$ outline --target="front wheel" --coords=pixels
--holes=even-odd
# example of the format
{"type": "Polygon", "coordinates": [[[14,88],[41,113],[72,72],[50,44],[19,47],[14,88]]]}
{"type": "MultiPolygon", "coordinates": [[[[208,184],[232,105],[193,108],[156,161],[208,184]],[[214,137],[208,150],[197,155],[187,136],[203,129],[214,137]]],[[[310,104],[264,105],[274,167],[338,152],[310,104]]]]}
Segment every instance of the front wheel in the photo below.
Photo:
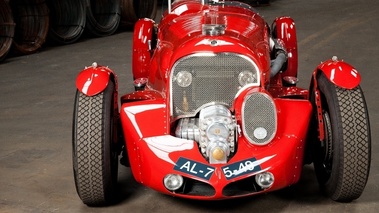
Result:
{"type": "Polygon", "coordinates": [[[321,95],[322,111],[322,116],[324,125],[325,139],[322,141],[314,141],[314,166],[318,181],[322,189],[328,197],[336,201],[345,202],[349,202],[360,197],[365,187],[368,177],[370,168],[371,144],[370,128],[367,108],[362,90],[359,86],[353,89],[344,89],[335,85],[327,79],[325,75],[322,73],[318,76],[317,81],[321,95]]]}
{"type": "Polygon", "coordinates": [[[99,94],[89,97],[78,91],[77,90],[75,101],[73,125],[73,164],[74,176],[77,192],[83,203],[92,206],[107,205],[114,201],[115,189],[117,181],[118,157],[116,134],[117,127],[116,122],[117,108],[114,101],[114,86],[113,82],[109,82],[106,90],[99,94]]]}

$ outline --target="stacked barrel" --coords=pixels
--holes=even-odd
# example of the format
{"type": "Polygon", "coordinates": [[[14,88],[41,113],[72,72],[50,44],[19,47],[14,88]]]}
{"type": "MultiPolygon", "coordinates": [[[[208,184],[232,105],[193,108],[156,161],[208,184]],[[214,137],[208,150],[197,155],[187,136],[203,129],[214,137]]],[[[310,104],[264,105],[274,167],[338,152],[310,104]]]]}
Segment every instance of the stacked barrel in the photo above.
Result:
{"type": "Polygon", "coordinates": [[[155,18],[157,7],[157,0],[0,0],[0,61],[4,60],[10,50],[13,54],[30,54],[39,50],[46,42],[58,44],[70,44],[75,42],[85,34],[94,37],[99,37],[112,35],[118,30],[120,25],[126,25],[131,26],[140,18],[155,18]]]}
{"type": "Polygon", "coordinates": [[[11,11],[10,7],[7,1],[5,0],[0,0],[0,61],[1,61],[5,58],[9,51],[11,47],[13,40],[15,29],[15,25],[11,11]]]}

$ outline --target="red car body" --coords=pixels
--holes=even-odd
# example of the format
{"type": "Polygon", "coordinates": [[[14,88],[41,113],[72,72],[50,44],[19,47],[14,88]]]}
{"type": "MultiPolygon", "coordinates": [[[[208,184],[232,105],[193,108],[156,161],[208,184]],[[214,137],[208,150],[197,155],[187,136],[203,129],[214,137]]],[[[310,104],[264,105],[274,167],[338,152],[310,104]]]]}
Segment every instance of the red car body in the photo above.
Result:
{"type": "MultiPolygon", "coordinates": [[[[238,152],[225,164],[210,164],[200,153],[197,143],[192,140],[185,140],[172,136],[172,129],[175,119],[171,113],[170,96],[170,80],[166,74],[177,60],[193,53],[205,53],[216,54],[224,52],[228,52],[247,56],[257,64],[259,70],[263,71],[260,76],[260,87],[246,88],[234,99],[230,110],[235,112],[236,122],[242,127],[242,105],[245,97],[252,92],[259,91],[269,95],[271,91],[263,89],[270,82],[270,61],[269,38],[267,26],[264,20],[254,11],[238,7],[217,7],[205,6],[196,1],[174,4],[171,13],[165,16],[159,24],[158,40],[160,41],[151,61],[141,61],[132,65],[137,66],[143,65],[151,68],[143,69],[133,67],[135,77],[148,77],[148,88],[152,88],[156,94],[149,100],[136,103],[128,101],[140,98],[145,91],[139,91],[124,98],[120,114],[128,150],[128,154],[133,174],[137,181],[158,191],[171,194],[163,185],[164,176],[171,173],[178,173],[198,184],[208,185],[210,191],[203,195],[194,192],[182,193],[174,193],[177,196],[200,199],[222,199],[249,195],[279,189],[294,184],[299,180],[302,168],[306,134],[312,109],[311,104],[305,100],[285,100],[278,97],[273,97],[277,112],[277,133],[269,145],[263,146],[251,145],[243,134],[238,134],[238,152]],[[228,193],[235,186],[258,173],[269,170],[275,177],[274,185],[266,190],[256,190],[251,180],[251,186],[240,192],[228,193]],[[207,17],[203,12],[209,10],[211,14],[213,8],[216,18],[215,22],[226,24],[225,35],[217,36],[203,35],[201,26],[212,21],[212,17],[207,17]],[[176,165],[179,160],[186,160],[181,166],[176,165]],[[217,41],[221,45],[212,45],[211,41],[217,41]],[[249,162],[257,164],[249,169],[249,162]],[[239,169],[232,170],[229,165],[239,169]]],[[[149,28],[152,22],[148,20],[142,20],[137,25],[141,24],[149,28]]],[[[135,45],[133,51],[138,51],[145,48],[135,45]]],[[[144,57],[135,57],[132,62],[144,57]]],[[[298,63],[295,58],[293,64],[298,63]]]]}
{"type": "MultiPolygon", "coordinates": [[[[310,90],[296,87],[298,57],[295,22],[289,17],[278,17],[270,27],[255,9],[245,4],[236,2],[214,2],[207,4],[194,0],[176,1],[165,13],[161,21],[157,24],[151,19],[140,19],[135,26],[133,45],[133,75],[136,80],[136,91],[122,96],[119,103],[115,99],[115,108],[119,108],[120,125],[123,135],[123,145],[133,176],[137,182],[163,193],[186,198],[208,200],[235,198],[273,191],[296,184],[300,179],[303,165],[312,157],[307,155],[309,132],[314,132],[317,140],[325,139],[324,121],[322,115],[322,98],[311,98],[311,94],[318,94],[317,77],[321,72],[336,86],[347,89],[356,88],[360,82],[360,75],[352,66],[335,58],[321,63],[315,70],[311,82],[310,90]],[[177,189],[168,189],[164,179],[169,175],[178,175],[182,177],[183,184],[177,189]],[[272,74],[273,64],[277,57],[276,50],[285,52],[286,60],[280,67],[279,72],[272,74]],[[314,116],[320,122],[314,127],[310,122],[314,116]],[[258,184],[260,178],[267,178],[267,185],[258,184]],[[234,67],[237,71],[228,71],[234,67]]],[[[117,76],[109,68],[93,65],[80,73],[77,80],[77,87],[80,92],[88,96],[94,96],[102,92],[110,81],[114,81],[117,93],[117,76]]]]}

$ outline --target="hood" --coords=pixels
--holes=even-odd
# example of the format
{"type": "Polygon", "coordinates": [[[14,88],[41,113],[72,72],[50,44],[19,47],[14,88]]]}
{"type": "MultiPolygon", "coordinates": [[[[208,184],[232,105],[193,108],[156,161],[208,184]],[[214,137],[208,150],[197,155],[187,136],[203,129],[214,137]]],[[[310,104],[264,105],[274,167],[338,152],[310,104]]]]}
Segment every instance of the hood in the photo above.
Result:
{"type": "Polygon", "coordinates": [[[161,31],[157,33],[159,42],[169,46],[177,59],[188,54],[199,52],[237,52],[249,56],[260,64],[264,70],[268,67],[269,47],[268,43],[269,31],[267,25],[261,16],[253,8],[246,4],[234,2],[227,2],[208,4],[202,5],[200,1],[179,1],[173,5],[171,13],[165,15],[160,24],[161,31]]]}

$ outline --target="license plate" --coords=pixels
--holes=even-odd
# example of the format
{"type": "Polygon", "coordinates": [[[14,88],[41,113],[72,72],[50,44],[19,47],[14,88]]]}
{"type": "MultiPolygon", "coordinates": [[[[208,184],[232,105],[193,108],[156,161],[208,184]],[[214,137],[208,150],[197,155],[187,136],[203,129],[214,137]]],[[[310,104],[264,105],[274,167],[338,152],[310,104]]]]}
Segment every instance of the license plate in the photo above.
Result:
{"type": "Polygon", "coordinates": [[[175,166],[174,165],[174,170],[183,172],[187,174],[195,176],[202,179],[209,180],[213,174],[215,170],[215,168],[207,165],[205,164],[181,157],[180,157],[175,166]]]}
{"type": "Polygon", "coordinates": [[[224,174],[227,180],[228,180],[244,175],[257,172],[261,170],[260,162],[255,159],[257,158],[252,158],[245,160],[241,161],[222,167],[223,174],[224,174]]]}

